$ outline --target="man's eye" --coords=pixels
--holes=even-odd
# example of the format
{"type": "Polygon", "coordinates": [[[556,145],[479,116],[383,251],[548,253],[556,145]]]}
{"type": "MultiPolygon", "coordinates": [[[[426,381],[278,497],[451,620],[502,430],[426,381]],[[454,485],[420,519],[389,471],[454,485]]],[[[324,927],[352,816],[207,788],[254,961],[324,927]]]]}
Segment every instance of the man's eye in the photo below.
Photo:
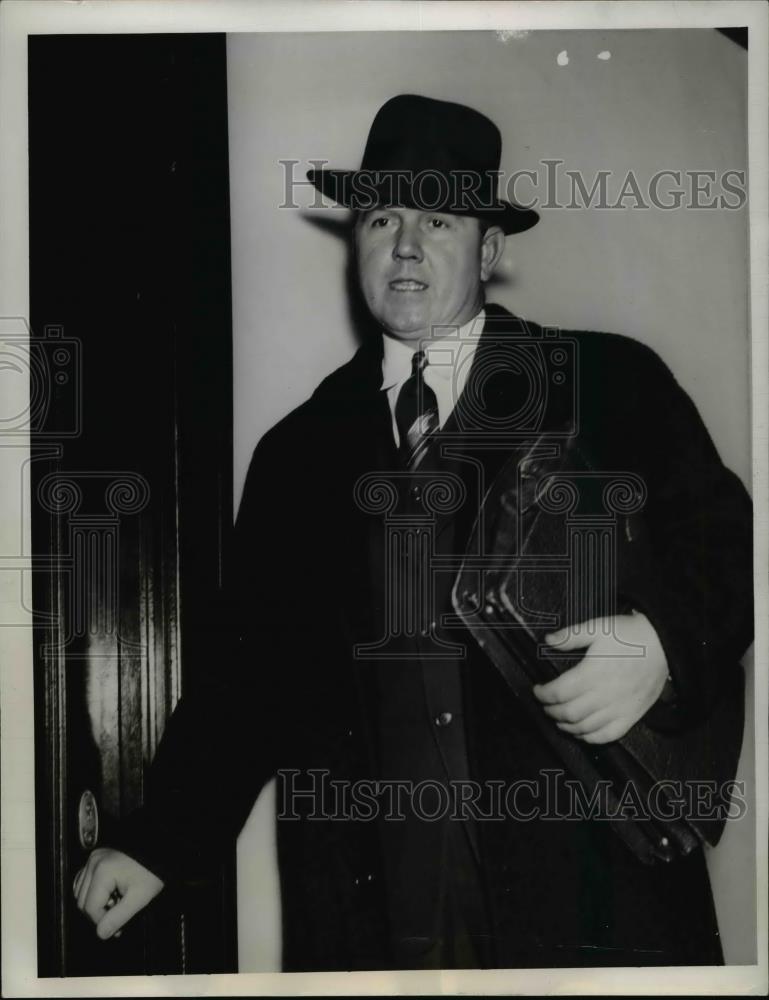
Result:
{"type": "Polygon", "coordinates": [[[437,229],[444,228],[448,225],[446,224],[445,220],[438,218],[432,218],[430,221],[430,226],[437,229]]]}
{"type": "Polygon", "coordinates": [[[387,217],[378,217],[371,221],[371,227],[377,227],[382,228],[386,226],[389,221],[387,217]]]}

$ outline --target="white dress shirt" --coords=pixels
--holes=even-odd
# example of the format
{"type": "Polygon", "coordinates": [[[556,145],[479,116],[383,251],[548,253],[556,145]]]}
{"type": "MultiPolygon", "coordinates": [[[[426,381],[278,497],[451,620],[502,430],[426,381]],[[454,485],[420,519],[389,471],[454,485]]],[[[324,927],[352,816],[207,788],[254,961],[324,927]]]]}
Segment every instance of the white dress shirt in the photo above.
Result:
{"type": "Polygon", "coordinates": [[[412,357],[417,350],[424,350],[428,361],[423,373],[424,381],[435,393],[438,406],[439,426],[443,427],[454,408],[455,404],[465,385],[471,366],[473,357],[485,323],[485,312],[482,308],[475,317],[460,328],[440,327],[435,330],[442,335],[413,342],[402,341],[385,332],[383,337],[382,390],[386,390],[392,417],[392,425],[396,446],[400,443],[398,430],[395,419],[395,406],[400,390],[412,373],[412,357]]]}

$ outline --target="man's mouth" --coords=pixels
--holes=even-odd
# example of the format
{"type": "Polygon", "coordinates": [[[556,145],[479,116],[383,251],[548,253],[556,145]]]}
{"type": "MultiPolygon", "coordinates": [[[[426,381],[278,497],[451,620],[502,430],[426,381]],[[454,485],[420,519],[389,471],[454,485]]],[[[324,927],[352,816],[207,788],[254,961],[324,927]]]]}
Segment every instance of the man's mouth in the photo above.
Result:
{"type": "Polygon", "coordinates": [[[417,292],[424,291],[428,286],[427,284],[422,282],[411,279],[400,279],[389,282],[389,287],[393,290],[399,292],[417,292]]]}

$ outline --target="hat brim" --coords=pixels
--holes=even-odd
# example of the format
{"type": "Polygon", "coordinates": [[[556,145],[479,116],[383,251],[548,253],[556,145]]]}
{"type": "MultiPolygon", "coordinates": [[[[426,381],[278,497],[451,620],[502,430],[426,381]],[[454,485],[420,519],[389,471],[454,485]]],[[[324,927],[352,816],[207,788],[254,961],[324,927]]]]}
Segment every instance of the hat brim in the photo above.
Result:
{"type": "MultiPolygon", "coordinates": [[[[539,222],[540,216],[536,211],[501,200],[495,200],[488,205],[476,205],[465,207],[456,204],[435,202],[428,205],[420,202],[408,184],[400,184],[398,204],[404,207],[411,207],[426,211],[433,211],[480,218],[500,227],[506,235],[520,233],[530,229],[539,222]]],[[[393,204],[391,197],[384,197],[383,192],[370,183],[371,171],[364,171],[312,169],[307,172],[307,179],[324,195],[342,206],[355,210],[370,210],[378,205],[393,204]],[[360,177],[370,182],[364,186],[355,184],[360,177]],[[361,189],[365,191],[365,197],[360,194],[361,189]]],[[[387,190],[392,190],[391,186],[387,186],[387,190]]]]}

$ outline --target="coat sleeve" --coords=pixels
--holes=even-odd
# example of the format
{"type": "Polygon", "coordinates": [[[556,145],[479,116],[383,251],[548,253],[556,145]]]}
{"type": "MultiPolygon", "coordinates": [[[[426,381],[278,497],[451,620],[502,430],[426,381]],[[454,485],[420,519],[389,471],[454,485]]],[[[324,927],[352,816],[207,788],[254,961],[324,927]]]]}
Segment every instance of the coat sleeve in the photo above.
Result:
{"type": "Polygon", "coordinates": [[[655,628],[665,650],[676,698],[670,706],[658,702],[647,721],[675,728],[690,725],[709,714],[730,672],[742,670],[738,663],[753,639],[752,506],[746,491],[737,476],[724,466],[695,406],[664,363],[652,350],[636,344],[631,365],[625,364],[625,378],[618,379],[624,399],[614,401],[624,417],[618,428],[632,443],[648,492],[645,513],[652,544],[652,579],[641,595],[633,595],[635,608],[645,613],[655,628]]]}
{"type": "Polygon", "coordinates": [[[114,846],[133,856],[167,883],[177,887],[209,878],[242,827],[262,786],[275,772],[280,743],[287,731],[282,723],[286,704],[286,671],[281,669],[279,605],[286,562],[283,544],[285,519],[280,498],[280,470],[275,468],[276,445],[270,433],[259,443],[252,459],[232,541],[230,577],[208,623],[195,623],[195,669],[186,673],[195,680],[185,684],[184,692],[170,719],[146,778],[144,805],[121,824],[114,846]]]}

